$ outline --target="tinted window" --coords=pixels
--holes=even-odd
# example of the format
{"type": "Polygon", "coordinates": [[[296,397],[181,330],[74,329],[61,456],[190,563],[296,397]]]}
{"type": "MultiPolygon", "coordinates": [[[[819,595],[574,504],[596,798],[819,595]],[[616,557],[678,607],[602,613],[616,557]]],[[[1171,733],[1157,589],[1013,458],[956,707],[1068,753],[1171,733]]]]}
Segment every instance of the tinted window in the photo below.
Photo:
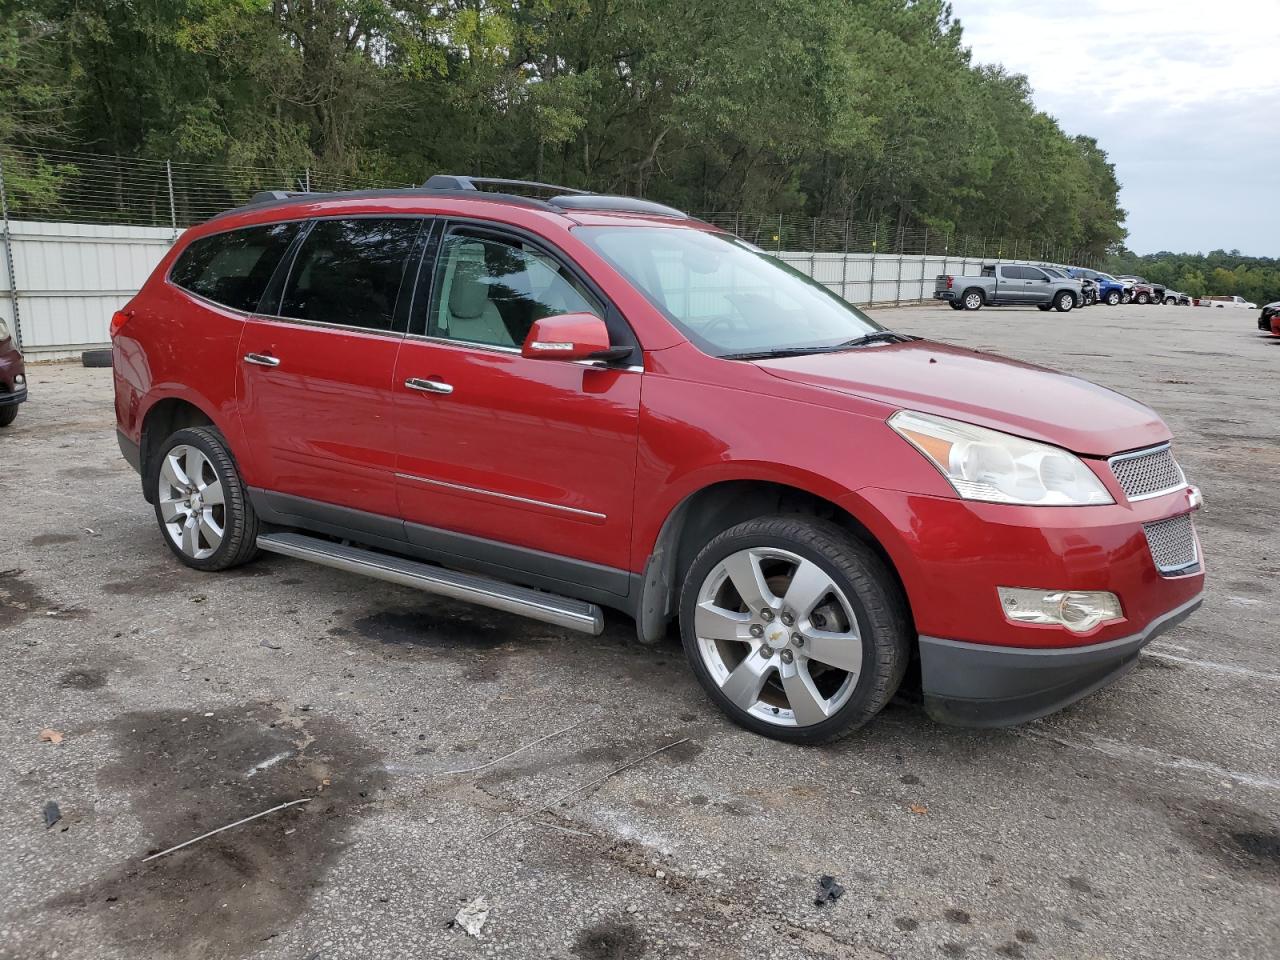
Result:
{"type": "Polygon", "coordinates": [[[445,237],[438,258],[429,315],[428,335],[493,346],[518,347],[523,343],[534,320],[568,313],[587,312],[603,317],[604,312],[598,303],[558,262],[537,249],[514,238],[509,240],[454,232],[445,237]]]}
{"type": "Polygon", "coordinates": [[[318,220],[300,247],[284,290],[279,313],[283,317],[384,331],[393,330],[396,302],[408,257],[422,222],[411,218],[318,220]]]}
{"type": "Polygon", "coordinates": [[[1006,279],[1017,279],[1015,280],[1029,279],[1023,271],[1022,267],[1014,265],[1010,265],[1001,267],[1001,274],[1006,279]]]}
{"type": "Polygon", "coordinates": [[[285,223],[240,229],[195,240],[180,256],[170,272],[170,279],[175,284],[208,299],[231,308],[247,312],[254,311],[274,271],[300,228],[300,223],[285,223]]]}
{"type": "Polygon", "coordinates": [[[1023,277],[1029,280],[1043,280],[1049,278],[1045,271],[1032,267],[1022,267],[1023,277]]]}

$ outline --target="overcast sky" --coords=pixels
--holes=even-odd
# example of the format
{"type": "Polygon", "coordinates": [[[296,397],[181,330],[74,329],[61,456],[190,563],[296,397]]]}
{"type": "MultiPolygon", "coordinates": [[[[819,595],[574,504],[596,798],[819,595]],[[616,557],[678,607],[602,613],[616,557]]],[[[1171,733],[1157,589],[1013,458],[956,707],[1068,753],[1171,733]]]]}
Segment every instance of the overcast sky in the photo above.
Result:
{"type": "Polygon", "coordinates": [[[998,62],[1030,79],[1037,107],[1056,117],[1068,133],[1094,136],[1115,164],[1129,231],[1128,246],[1141,254],[1165,250],[1190,252],[1237,248],[1250,255],[1280,257],[1280,0],[951,0],[976,63],[998,62]]]}

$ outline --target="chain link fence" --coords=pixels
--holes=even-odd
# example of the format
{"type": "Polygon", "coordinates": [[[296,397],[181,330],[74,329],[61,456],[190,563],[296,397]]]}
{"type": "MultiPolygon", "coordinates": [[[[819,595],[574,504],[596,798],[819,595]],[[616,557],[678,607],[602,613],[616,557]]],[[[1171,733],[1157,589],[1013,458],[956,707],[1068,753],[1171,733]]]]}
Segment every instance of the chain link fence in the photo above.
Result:
{"type": "MultiPolygon", "coordinates": [[[[335,175],[310,169],[198,164],[159,159],[125,158],[72,151],[37,151],[16,147],[0,147],[0,210],[3,214],[3,262],[0,267],[0,316],[30,348],[57,353],[78,344],[96,345],[105,340],[106,317],[142,282],[181,229],[248,201],[257,192],[267,190],[318,192],[412,186],[335,175]]],[[[780,257],[849,301],[861,305],[897,305],[931,299],[935,275],[974,273],[993,260],[1094,266],[1094,258],[1047,240],[975,237],[903,225],[780,214],[760,214],[732,211],[703,213],[698,216],[780,257]]]]}

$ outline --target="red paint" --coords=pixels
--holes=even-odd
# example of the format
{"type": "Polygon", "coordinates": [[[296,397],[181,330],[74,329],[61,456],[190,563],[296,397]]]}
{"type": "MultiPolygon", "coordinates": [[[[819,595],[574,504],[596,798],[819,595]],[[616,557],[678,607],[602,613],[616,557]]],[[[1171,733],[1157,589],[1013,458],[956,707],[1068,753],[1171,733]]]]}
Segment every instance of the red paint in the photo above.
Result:
{"type": "MultiPolygon", "coordinates": [[[[573,234],[577,224],[653,224],[656,218],[600,213],[563,214],[488,200],[409,194],[377,198],[333,198],[233,213],[188,231],[128,308],[132,315],[114,338],[117,419],[124,434],[137,443],[147,412],[163,398],[180,398],[202,409],[225,434],[249,484],[641,573],[665,520],[686,497],[717,482],[758,480],[797,487],[848,512],[882,544],[903,582],[919,632],[957,640],[1028,647],[1081,645],[1130,634],[1201,591],[1204,574],[1167,578],[1156,574],[1141,524],[1188,511],[1185,492],[1129,504],[1100,458],[1169,440],[1167,425],[1143,404],[1074,377],[937,343],[917,342],[757,362],[720,360],[700,352],[632,286],[573,234]],[[540,237],[594,279],[630,325],[643,349],[643,370],[607,368],[452,343],[248,318],[197,299],[166,282],[168,267],[190,240],[231,227],[356,212],[460,216],[517,227],[540,237]],[[885,424],[902,408],[931,412],[1064,447],[1083,456],[1118,501],[1112,506],[1037,508],[962,501],[935,468],[885,424]],[[994,591],[999,586],[1113,590],[1124,604],[1125,620],[1080,637],[1058,627],[1015,626],[1004,619],[994,591]],[[408,378],[454,385],[450,395],[409,390],[408,378]],[[278,356],[278,368],[245,365],[249,352],[278,356]]],[[[574,356],[600,348],[599,321],[565,316],[537,323],[537,338],[575,343],[574,356]]],[[[705,225],[658,220],[670,226],[709,230],[705,225]]]]}
{"type": "Polygon", "coordinates": [[[534,322],[522,347],[522,356],[527,359],[572,360],[585,360],[609,349],[610,343],[608,331],[603,321],[591,313],[578,314],[568,314],[540,319],[534,322]]]}

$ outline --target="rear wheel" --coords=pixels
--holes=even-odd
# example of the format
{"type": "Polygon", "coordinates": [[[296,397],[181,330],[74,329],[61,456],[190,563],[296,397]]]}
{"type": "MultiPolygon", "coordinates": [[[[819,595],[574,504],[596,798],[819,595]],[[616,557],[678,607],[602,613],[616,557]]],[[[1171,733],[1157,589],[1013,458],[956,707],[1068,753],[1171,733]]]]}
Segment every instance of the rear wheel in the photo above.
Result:
{"type": "Polygon", "coordinates": [[[1148,305],[1151,301],[1150,297],[1147,293],[1143,292],[1138,294],[1136,300],[1139,305],[1148,305]]]}
{"type": "Polygon", "coordinates": [[[1132,300],[1132,294],[1126,291],[1121,298],[1121,302],[1125,304],[1129,304],[1132,300]]]}
{"type": "Polygon", "coordinates": [[[1052,309],[1052,304],[1038,304],[1037,306],[1039,310],[1046,312],[1052,309]]]}
{"type": "Polygon", "coordinates": [[[869,721],[897,691],[910,657],[908,618],[898,585],[882,562],[868,547],[835,523],[810,517],[768,517],[744,522],[718,535],[702,549],[688,571],[682,587],[680,625],[685,650],[697,678],[717,705],[736,723],[758,734],[795,743],[820,743],[847,734],[869,721]]]}
{"type": "Polygon", "coordinates": [[[256,557],[259,523],[228,447],[219,431],[212,427],[196,427],[178,430],[164,442],[149,471],[155,495],[155,513],[166,543],[184,564],[199,570],[219,571],[240,565],[256,557]]]}
{"type": "Polygon", "coordinates": [[[11,405],[0,407],[0,427],[5,427],[11,424],[15,420],[18,410],[18,404],[11,405]]]}
{"type": "Polygon", "coordinates": [[[948,302],[952,310],[961,311],[965,309],[964,303],[960,301],[953,300],[948,302]]]}
{"type": "Polygon", "coordinates": [[[966,291],[963,297],[963,308],[967,310],[974,311],[979,310],[984,304],[984,298],[982,292],[976,289],[971,289],[966,291]]]}
{"type": "Polygon", "coordinates": [[[1073,294],[1069,291],[1061,291],[1055,298],[1053,306],[1060,312],[1067,312],[1073,309],[1075,305],[1075,299],[1073,294]]]}
{"type": "Polygon", "coordinates": [[[1163,302],[1165,306],[1166,305],[1176,305],[1178,301],[1176,297],[1172,297],[1166,296],[1163,302]]]}

